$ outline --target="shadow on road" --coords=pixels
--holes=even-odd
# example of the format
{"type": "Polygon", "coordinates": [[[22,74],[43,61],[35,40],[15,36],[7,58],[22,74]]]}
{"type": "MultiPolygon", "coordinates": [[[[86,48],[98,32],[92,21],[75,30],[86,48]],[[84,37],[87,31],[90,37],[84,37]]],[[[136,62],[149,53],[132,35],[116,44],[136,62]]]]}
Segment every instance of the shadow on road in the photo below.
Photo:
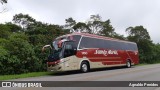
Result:
{"type": "MultiPolygon", "coordinates": [[[[54,72],[48,75],[55,76],[61,76],[68,75],[81,74],[81,73],[84,74],[79,70],[74,70],[76,71],[72,71],[58,72],[54,72]]],[[[110,67],[104,68],[92,69],[88,72],[87,73],[97,72],[101,71],[105,71],[108,70],[106,71],[114,70],[125,69],[129,69],[124,66],[119,66],[121,67],[110,67]]],[[[135,68],[135,66],[130,67],[133,68],[135,68]]]]}

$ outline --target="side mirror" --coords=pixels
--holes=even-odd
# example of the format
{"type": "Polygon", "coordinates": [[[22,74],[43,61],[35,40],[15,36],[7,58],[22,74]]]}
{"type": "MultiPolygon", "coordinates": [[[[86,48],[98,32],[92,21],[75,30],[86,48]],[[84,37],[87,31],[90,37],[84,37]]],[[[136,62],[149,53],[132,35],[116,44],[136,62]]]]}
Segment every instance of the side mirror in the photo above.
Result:
{"type": "Polygon", "coordinates": [[[46,45],[44,47],[43,45],[42,52],[43,53],[47,47],[53,48],[50,46],[52,45],[46,45]]]}

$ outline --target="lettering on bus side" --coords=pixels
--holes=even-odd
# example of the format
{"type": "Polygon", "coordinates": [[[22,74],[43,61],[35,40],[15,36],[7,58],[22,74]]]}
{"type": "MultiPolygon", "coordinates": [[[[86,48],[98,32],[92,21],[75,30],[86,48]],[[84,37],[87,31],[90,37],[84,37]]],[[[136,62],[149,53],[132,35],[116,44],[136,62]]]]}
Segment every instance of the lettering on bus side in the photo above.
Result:
{"type": "Polygon", "coordinates": [[[82,55],[87,55],[89,53],[87,52],[82,52],[82,55]]]}
{"type": "Polygon", "coordinates": [[[104,56],[111,55],[118,55],[118,54],[117,50],[107,50],[109,51],[105,50],[96,50],[94,54],[103,54],[104,56]]]}

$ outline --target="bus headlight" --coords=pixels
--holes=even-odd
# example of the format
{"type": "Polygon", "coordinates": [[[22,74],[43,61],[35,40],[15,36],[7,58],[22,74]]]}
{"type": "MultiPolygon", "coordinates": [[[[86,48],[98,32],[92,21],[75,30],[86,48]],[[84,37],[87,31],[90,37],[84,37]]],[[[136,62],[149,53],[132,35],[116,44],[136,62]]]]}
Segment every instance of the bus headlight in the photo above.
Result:
{"type": "Polygon", "coordinates": [[[60,59],[60,62],[63,63],[64,61],[64,59],[60,59]]]}

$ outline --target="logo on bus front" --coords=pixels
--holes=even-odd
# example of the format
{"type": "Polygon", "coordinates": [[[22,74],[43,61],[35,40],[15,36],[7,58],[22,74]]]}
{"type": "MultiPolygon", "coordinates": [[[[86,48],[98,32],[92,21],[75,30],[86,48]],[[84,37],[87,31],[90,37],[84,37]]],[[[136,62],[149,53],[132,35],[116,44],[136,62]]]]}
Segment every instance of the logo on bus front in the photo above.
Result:
{"type": "Polygon", "coordinates": [[[109,51],[105,50],[96,50],[94,54],[101,54],[105,56],[110,55],[118,55],[118,52],[115,50],[107,50],[109,51]]]}

